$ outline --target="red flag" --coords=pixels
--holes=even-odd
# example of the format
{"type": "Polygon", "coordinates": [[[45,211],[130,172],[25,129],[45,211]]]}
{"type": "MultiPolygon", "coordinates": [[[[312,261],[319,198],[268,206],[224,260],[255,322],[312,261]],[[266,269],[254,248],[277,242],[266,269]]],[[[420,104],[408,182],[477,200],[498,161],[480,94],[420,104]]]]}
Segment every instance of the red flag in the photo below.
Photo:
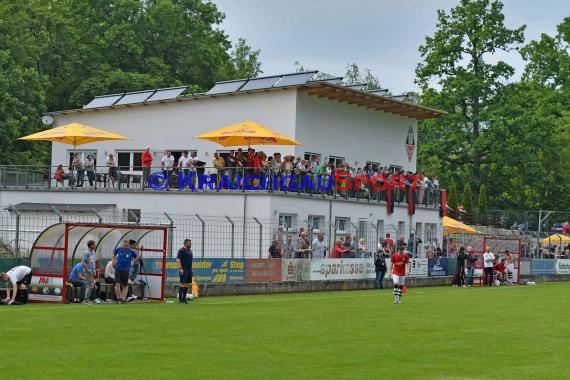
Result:
{"type": "Polygon", "coordinates": [[[441,190],[440,195],[440,215],[442,218],[446,216],[447,214],[447,197],[446,190],[441,190]]]}

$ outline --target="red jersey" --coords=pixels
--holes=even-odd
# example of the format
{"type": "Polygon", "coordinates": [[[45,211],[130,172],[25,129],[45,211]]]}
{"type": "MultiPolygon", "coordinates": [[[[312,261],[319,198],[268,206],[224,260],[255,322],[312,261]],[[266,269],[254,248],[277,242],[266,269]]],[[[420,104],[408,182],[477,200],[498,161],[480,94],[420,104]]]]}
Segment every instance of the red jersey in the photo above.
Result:
{"type": "Polygon", "coordinates": [[[505,273],[505,266],[503,262],[500,262],[494,265],[494,271],[497,272],[501,273],[505,273]]]}
{"type": "Polygon", "coordinates": [[[151,153],[147,151],[143,151],[141,157],[141,163],[143,167],[151,167],[152,165],[153,157],[151,153]]]}
{"type": "Polygon", "coordinates": [[[404,253],[403,255],[398,255],[400,254],[396,253],[391,256],[392,269],[392,273],[399,276],[405,276],[406,266],[409,262],[409,258],[408,254],[404,253]]]}

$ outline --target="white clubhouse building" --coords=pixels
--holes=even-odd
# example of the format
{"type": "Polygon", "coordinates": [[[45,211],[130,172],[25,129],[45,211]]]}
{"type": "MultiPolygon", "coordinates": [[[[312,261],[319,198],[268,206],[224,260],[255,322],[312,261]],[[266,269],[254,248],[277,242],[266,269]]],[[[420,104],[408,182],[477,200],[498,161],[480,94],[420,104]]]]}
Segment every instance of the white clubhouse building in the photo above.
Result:
{"type": "MultiPolygon", "coordinates": [[[[337,165],[345,161],[355,167],[363,167],[367,164],[397,167],[416,172],[417,120],[439,117],[441,112],[350,87],[344,87],[333,81],[311,81],[315,72],[308,72],[218,83],[207,93],[183,95],[185,87],[97,97],[83,108],[50,113],[53,128],[75,122],[129,136],[130,140],[101,142],[78,146],[76,151],[83,156],[94,154],[100,172],[105,172],[106,157],[112,152],[116,157],[121,171],[136,174],[140,171],[140,153],[149,145],[154,154],[153,164],[158,172],[163,152],[195,151],[198,158],[211,167],[214,152],[225,153],[234,148],[225,148],[215,143],[192,138],[200,133],[248,120],[252,120],[301,142],[303,146],[252,146],[270,155],[275,152],[310,159],[318,155],[322,161],[337,165]]],[[[393,213],[388,214],[385,201],[356,200],[261,191],[239,191],[201,192],[140,190],[140,184],[133,184],[127,189],[96,188],[54,189],[53,182],[50,189],[0,189],[0,204],[5,207],[26,202],[42,204],[100,205],[104,209],[167,213],[272,220],[281,225],[301,226],[305,222],[336,225],[337,230],[346,225],[374,227],[379,231],[408,236],[411,231],[425,240],[435,238],[442,225],[438,207],[418,205],[413,215],[409,215],[406,204],[396,204],[393,213]]],[[[67,170],[73,148],[65,144],[52,143],[52,169],[60,164],[67,170]]]]}

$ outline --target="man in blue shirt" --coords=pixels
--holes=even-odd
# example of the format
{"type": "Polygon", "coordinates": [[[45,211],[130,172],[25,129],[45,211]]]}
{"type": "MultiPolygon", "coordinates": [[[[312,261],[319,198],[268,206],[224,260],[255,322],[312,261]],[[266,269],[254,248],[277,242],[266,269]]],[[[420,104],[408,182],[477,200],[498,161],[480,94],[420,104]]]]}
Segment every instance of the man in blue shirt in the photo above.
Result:
{"type": "Polygon", "coordinates": [[[126,303],[126,300],[129,286],[129,276],[132,260],[138,256],[135,250],[131,248],[128,240],[124,240],[122,246],[115,249],[113,259],[116,270],[115,271],[115,290],[117,298],[117,302],[126,303]]]}
{"type": "Polygon", "coordinates": [[[190,239],[184,239],[183,247],[179,249],[177,256],[176,262],[179,269],[180,282],[179,291],[179,302],[183,304],[187,304],[186,298],[189,285],[192,281],[192,264],[193,254],[191,248],[192,243],[190,239]]]}
{"type": "Polygon", "coordinates": [[[84,270],[83,261],[75,265],[70,273],[68,278],[70,283],[75,287],[80,289],[80,302],[82,302],[84,298],[85,291],[86,285],[86,278],[84,274],[84,270]]]}

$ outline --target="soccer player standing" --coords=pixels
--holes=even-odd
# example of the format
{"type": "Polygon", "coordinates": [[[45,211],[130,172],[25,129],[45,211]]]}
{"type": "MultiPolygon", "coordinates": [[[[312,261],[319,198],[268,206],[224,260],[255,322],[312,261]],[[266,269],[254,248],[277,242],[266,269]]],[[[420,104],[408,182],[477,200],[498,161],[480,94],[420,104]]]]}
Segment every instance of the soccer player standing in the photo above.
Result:
{"type": "Polygon", "coordinates": [[[191,248],[192,243],[190,239],[184,239],[183,247],[179,249],[176,260],[179,270],[180,281],[179,294],[179,302],[183,304],[187,304],[186,298],[189,286],[192,282],[192,264],[193,254],[191,248]]]}
{"type": "Polygon", "coordinates": [[[394,285],[394,304],[401,304],[402,290],[405,283],[405,278],[406,274],[410,272],[410,263],[408,254],[404,252],[405,247],[402,245],[398,247],[398,251],[391,256],[392,272],[392,277],[394,285]]]}

